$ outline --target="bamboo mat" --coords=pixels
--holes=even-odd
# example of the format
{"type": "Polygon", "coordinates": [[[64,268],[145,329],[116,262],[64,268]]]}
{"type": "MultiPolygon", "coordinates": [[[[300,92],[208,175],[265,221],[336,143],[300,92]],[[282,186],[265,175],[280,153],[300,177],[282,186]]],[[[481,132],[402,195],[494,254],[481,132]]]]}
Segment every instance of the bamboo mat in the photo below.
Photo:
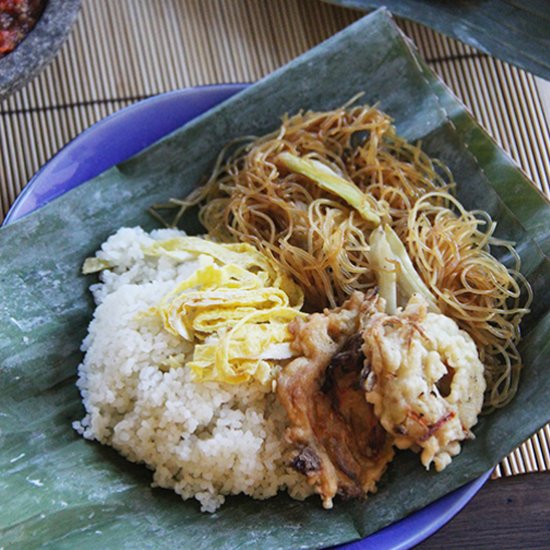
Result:
{"type": "MultiPolygon", "coordinates": [[[[77,27],[53,64],[21,91],[0,104],[0,222],[20,191],[36,171],[66,143],[96,121],[121,108],[151,95],[178,88],[211,83],[254,81],[300,54],[359,18],[362,14],[311,0],[84,0],[77,27]]],[[[397,20],[405,33],[413,39],[423,56],[496,140],[546,194],[550,197],[550,133],[536,80],[531,75],[418,25],[397,20]]],[[[550,427],[546,426],[503,461],[495,472],[495,477],[550,470],[550,427]]]]}

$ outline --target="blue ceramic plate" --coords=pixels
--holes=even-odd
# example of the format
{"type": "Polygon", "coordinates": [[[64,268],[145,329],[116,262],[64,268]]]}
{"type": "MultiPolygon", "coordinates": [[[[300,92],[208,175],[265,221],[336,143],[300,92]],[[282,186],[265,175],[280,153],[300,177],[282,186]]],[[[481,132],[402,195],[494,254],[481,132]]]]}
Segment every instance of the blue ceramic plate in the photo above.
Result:
{"type": "MultiPolygon", "coordinates": [[[[37,173],[19,196],[5,219],[5,224],[13,222],[73,188],[96,176],[116,164],[127,159],[197,116],[246,87],[244,84],[223,84],[180,90],[159,95],[132,105],[104,119],[88,129],[67,145],[37,173]]],[[[490,472],[404,519],[362,540],[340,547],[350,550],[366,549],[393,550],[410,548],[424,540],[455,516],[478,491],[489,477],[490,472]]]]}

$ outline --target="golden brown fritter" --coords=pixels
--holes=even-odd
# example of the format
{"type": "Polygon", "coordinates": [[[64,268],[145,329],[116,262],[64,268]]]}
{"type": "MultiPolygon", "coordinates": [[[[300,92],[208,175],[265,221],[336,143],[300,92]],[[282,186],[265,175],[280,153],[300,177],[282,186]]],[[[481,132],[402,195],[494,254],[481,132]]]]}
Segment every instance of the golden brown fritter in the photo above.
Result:
{"type": "Polygon", "coordinates": [[[485,387],[484,367],[480,360],[475,343],[469,335],[458,327],[455,321],[443,315],[427,312],[427,303],[419,296],[412,296],[405,310],[393,315],[378,312],[368,318],[363,333],[363,350],[372,370],[366,379],[366,396],[385,429],[394,436],[395,445],[401,449],[421,450],[421,461],[427,469],[433,461],[436,471],[443,470],[460,451],[462,440],[474,437],[471,431],[482,408],[485,387]]]}
{"type": "Polygon", "coordinates": [[[277,397],[288,413],[290,424],[285,436],[295,449],[291,465],[308,477],[308,481],[321,497],[325,508],[332,508],[332,498],[338,494],[344,497],[363,497],[376,490],[376,485],[393,456],[392,441],[377,420],[372,405],[366,402],[361,378],[369,373],[364,371],[361,334],[362,319],[372,314],[378,305],[378,298],[372,293],[367,296],[356,293],[340,308],[310,315],[307,319],[295,319],[289,327],[294,337],[292,347],[298,356],[280,372],[277,383],[277,397]]]}

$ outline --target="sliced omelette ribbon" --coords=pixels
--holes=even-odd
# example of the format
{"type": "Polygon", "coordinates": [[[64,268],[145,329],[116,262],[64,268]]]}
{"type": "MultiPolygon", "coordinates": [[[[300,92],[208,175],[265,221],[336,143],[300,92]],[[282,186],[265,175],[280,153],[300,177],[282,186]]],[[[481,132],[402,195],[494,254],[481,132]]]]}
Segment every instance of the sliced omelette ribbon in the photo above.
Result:
{"type": "Polygon", "coordinates": [[[299,315],[303,300],[302,291],[265,256],[248,244],[220,244],[194,237],[178,237],[158,242],[146,250],[147,255],[166,255],[176,260],[184,261],[198,255],[201,266],[189,277],[182,281],[170,292],[162,298],[155,310],[162,320],[165,330],[195,344],[192,358],[187,364],[199,381],[216,380],[235,384],[246,382],[253,378],[263,383],[269,383],[274,377],[275,361],[287,359],[293,356],[290,347],[291,336],[287,324],[299,315]]]}

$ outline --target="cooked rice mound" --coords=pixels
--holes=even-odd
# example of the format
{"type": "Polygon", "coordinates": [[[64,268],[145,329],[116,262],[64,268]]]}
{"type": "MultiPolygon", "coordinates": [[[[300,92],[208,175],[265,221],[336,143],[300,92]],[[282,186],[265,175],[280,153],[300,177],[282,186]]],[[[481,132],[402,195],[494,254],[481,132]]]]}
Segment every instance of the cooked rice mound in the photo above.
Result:
{"type": "Polygon", "coordinates": [[[283,435],[288,422],[285,411],[276,400],[270,385],[263,385],[256,381],[234,385],[216,382],[194,382],[191,371],[186,366],[171,368],[169,358],[176,355],[185,360],[192,355],[192,345],[164,330],[161,318],[147,312],[180,281],[190,276],[199,266],[197,258],[190,255],[188,261],[180,261],[164,256],[146,256],[143,251],[159,240],[181,235],[182,231],[160,230],[147,234],[143,230],[122,228],[105,243],[97,257],[112,267],[101,273],[101,283],[91,286],[97,308],[82,347],[86,357],[79,367],[79,385],[87,415],[73,426],[85,437],[113,447],[129,460],[147,465],[153,472],[153,486],[172,489],[186,499],[194,497],[200,502],[202,511],[213,512],[223,503],[226,495],[242,493],[258,499],[269,498],[285,488],[293,498],[304,498],[312,492],[302,475],[287,466],[287,447],[283,435]]]}

